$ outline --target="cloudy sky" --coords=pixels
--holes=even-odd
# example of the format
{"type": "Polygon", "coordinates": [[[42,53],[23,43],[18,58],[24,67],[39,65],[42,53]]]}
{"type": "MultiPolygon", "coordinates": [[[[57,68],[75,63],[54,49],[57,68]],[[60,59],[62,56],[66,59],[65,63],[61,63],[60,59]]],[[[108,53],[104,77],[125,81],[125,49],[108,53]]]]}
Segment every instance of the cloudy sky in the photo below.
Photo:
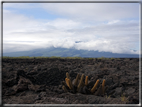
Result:
{"type": "Polygon", "coordinates": [[[139,12],[140,4],[138,3],[4,3],[3,6],[3,52],[12,52],[30,50],[40,48],[54,47],[73,48],[79,49],[100,51],[116,53],[121,53],[138,54],[140,45],[140,27],[140,10],[139,12]]]}

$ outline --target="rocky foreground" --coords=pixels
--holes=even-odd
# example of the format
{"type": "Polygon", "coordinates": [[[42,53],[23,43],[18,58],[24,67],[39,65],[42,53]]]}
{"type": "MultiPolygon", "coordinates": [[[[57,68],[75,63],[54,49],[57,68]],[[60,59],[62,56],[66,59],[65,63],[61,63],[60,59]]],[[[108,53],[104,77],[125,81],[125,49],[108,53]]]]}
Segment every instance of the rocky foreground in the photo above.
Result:
{"type": "Polygon", "coordinates": [[[139,58],[106,59],[86,59],[88,58],[80,59],[60,59],[56,58],[32,59],[9,59],[4,58],[2,61],[2,103],[5,104],[139,104],[139,58]],[[101,81],[105,79],[105,87],[108,87],[104,95],[101,95],[93,93],[89,94],[82,90],[78,92],[74,93],[70,91],[66,92],[62,89],[62,82],[65,81],[66,76],[66,72],[68,72],[70,76],[72,82],[76,78],[77,74],[88,76],[88,83],[92,88],[98,78],[101,81]]]}

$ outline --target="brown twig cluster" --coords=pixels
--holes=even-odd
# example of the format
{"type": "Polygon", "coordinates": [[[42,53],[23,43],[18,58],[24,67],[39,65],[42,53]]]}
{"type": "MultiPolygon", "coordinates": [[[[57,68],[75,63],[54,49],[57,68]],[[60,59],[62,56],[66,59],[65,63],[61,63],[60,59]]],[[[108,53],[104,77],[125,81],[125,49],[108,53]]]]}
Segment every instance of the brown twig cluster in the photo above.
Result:
{"type": "Polygon", "coordinates": [[[66,92],[70,92],[75,94],[75,93],[79,92],[85,94],[93,94],[98,96],[101,95],[99,96],[104,96],[105,94],[105,92],[108,87],[105,87],[105,78],[102,82],[102,84],[99,79],[98,79],[92,88],[89,88],[88,77],[87,75],[86,77],[83,73],[80,77],[80,74],[77,74],[76,79],[73,81],[71,81],[71,79],[68,72],[67,71],[65,81],[62,82],[62,89],[66,92]],[[85,80],[84,78],[85,77],[85,80]]]}

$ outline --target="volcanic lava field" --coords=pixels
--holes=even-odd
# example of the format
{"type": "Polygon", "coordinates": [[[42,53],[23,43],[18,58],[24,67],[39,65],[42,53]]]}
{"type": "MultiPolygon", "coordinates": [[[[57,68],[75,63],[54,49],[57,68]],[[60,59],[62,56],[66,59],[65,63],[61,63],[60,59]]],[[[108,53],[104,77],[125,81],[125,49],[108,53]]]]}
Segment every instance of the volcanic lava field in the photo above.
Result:
{"type": "Polygon", "coordinates": [[[2,103],[5,104],[139,104],[139,58],[80,58],[76,59],[58,58],[25,58],[21,59],[15,58],[3,58],[2,61],[2,103]],[[93,89],[91,88],[96,87],[93,89]]]}

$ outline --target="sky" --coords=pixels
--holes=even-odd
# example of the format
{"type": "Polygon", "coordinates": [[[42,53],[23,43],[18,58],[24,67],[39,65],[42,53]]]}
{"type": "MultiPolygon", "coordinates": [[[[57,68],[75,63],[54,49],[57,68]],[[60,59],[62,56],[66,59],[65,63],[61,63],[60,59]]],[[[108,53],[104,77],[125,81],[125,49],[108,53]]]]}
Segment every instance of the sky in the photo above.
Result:
{"type": "Polygon", "coordinates": [[[102,52],[122,53],[131,54],[139,54],[140,42],[140,4],[138,3],[3,3],[3,53],[11,52],[24,51],[42,48],[54,47],[71,48],[87,50],[92,50],[102,52]]]}

